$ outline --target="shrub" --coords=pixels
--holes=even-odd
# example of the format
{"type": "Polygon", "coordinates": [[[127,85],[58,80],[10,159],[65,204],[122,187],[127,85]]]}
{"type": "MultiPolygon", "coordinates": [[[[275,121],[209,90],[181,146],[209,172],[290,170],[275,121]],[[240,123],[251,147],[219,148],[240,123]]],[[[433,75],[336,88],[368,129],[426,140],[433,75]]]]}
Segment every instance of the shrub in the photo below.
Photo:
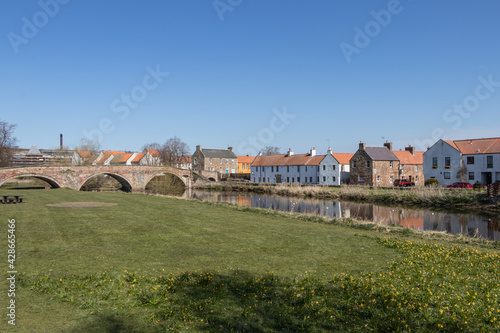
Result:
{"type": "Polygon", "coordinates": [[[430,178],[425,181],[425,186],[437,186],[439,185],[439,181],[433,178],[430,178]]]}

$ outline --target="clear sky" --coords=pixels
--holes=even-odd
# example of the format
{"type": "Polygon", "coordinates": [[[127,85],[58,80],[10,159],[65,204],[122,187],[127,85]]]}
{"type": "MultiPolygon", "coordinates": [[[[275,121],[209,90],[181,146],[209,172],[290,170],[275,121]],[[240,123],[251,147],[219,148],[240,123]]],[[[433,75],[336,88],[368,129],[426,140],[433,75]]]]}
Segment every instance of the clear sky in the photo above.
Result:
{"type": "Polygon", "coordinates": [[[368,145],[379,146],[388,139],[397,150],[411,144],[423,149],[440,138],[459,139],[500,136],[500,4],[498,0],[468,1],[394,0],[332,1],[322,0],[152,0],[148,1],[44,0],[39,1],[1,0],[0,5],[0,119],[18,125],[15,133],[20,147],[56,148],[59,144],[59,133],[64,134],[64,144],[74,148],[84,136],[100,139],[103,149],[134,151],[151,142],[161,143],[177,135],[194,150],[198,144],[208,148],[235,147],[236,154],[254,154],[264,146],[271,145],[303,153],[313,146],[323,154],[329,145],[337,152],[356,152],[360,139],[368,145]]]}

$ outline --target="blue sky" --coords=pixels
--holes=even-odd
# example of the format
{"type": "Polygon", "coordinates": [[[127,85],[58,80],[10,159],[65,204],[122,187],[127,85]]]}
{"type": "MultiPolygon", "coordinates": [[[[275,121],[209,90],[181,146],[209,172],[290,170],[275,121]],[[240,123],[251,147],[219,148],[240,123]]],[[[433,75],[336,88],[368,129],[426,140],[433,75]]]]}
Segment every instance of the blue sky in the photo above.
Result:
{"type": "Polygon", "coordinates": [[[494,0],[441,2],[426,0],[355,1],[283,0],[218,0],[214,1],[162,0],[140,1],[48,0],[34,1],[4,0],[0,3],[0,119],[18,125],[15,133],[20,147],[55,148],[62,132],[66,146],[74,147],[86,136],[100,139],[103,149],[138,151],[145,143],[160,142],[177,135],[194,150],[196,145],[212,148],[235,147],[236,154],[254,154],[267,144],[302,153],[314,145],[319,153],[325,153],[329,144],[337,152],[356,152],[360,139],[368,145],[379,146],[386,140],[393,142],[396,150],[411,144],[422,149],[441,138],[458,139],[499,136],[500,112],[500,2],[494,0]]]}

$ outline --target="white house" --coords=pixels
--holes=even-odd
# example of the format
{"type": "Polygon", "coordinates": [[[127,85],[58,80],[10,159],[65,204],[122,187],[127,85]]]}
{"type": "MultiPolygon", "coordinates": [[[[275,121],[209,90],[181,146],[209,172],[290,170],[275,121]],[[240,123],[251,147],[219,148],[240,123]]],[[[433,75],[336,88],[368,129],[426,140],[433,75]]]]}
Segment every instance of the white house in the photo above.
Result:
{"type": "Polygon", "coordinates": [[[434,178],[438,180],[440,184],[445,186],[461,180],[459,171],[463,172],[465,180],[472,184],[477,181],[488,184],[492,183],[496,181],[500,181],[500,138],[485,138],[481,139],[457,140],[439,140],[423,154],[424,175],[425,179],[434,178]]]}
{"type": "Polygon", "coordinates": [[[328,151],[326,155],[316,155],[316,149],[312,147],[308,154],[296,154],[290,149],[286,154],[274,155],[260,155],[256,157],[251,166],[251,181],[255,182],[274,183],[292,183],[311,184],[334,185],[340,185],[348,176],[349,169],[348,165],[351,154],[332,154],[331,147],[328,151]]]}

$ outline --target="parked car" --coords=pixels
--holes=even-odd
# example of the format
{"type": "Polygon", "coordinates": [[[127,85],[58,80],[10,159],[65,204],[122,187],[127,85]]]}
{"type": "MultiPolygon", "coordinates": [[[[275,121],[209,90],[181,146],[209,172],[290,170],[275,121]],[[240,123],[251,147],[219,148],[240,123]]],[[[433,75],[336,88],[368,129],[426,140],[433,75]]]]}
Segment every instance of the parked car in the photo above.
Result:
{"type": "Polygon", "coordinates": [[[396,181],[395,179],[394,186],[404,187],[402,186],[415,186],[415,183],[409,180],[405,179],[397,179],[396,181]]]}
{"type": "Polygon", "coordinates": [[[447,188],[473,188],[473,185],[470,184],[466,182],[456,182],[452,184],[447,186],[447,188]]]}

